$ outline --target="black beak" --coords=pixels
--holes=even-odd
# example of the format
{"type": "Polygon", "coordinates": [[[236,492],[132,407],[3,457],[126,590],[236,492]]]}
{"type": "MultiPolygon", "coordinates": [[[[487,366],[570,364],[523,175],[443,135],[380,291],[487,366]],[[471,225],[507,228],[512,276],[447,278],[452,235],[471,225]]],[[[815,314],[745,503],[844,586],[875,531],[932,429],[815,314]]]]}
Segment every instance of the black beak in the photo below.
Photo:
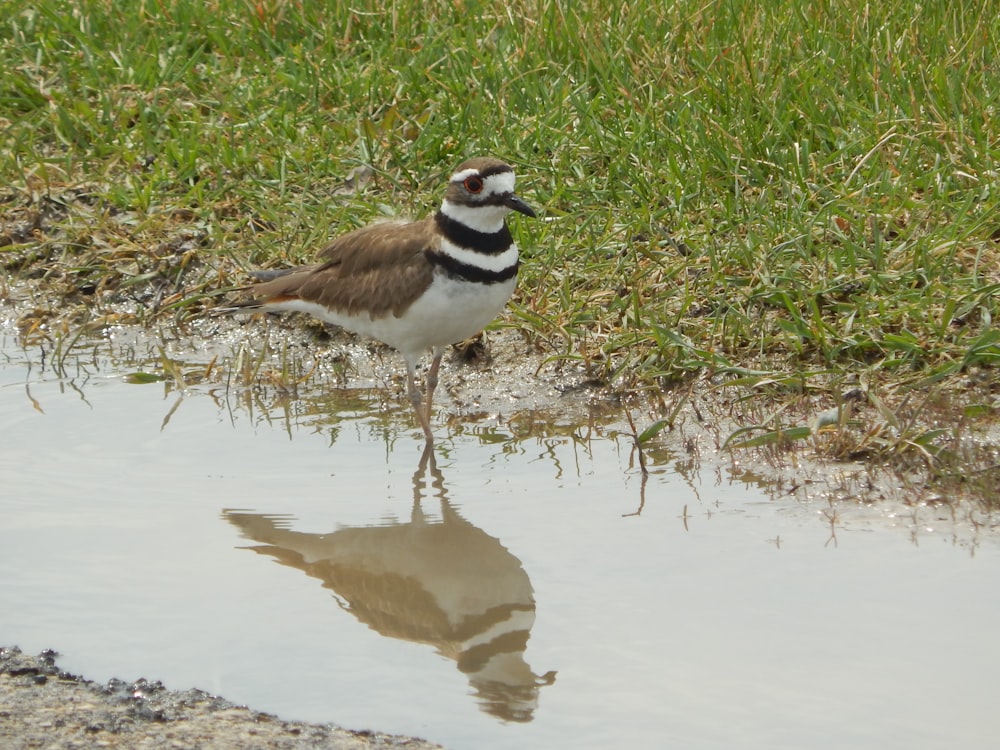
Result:
{"type": "Polygon", "coordinates": [[[513,210],[533,218],[537,216],[534,210],[518,196],[514,193],[510,193],[505,196],[504,202],[506,206],[513,210]]]}

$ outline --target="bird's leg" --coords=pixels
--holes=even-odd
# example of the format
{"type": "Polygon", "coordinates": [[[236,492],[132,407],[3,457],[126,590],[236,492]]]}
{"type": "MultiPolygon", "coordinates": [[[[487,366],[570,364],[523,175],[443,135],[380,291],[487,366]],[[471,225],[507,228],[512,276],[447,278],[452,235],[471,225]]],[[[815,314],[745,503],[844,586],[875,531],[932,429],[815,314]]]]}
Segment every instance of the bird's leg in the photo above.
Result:
{"type": "Polygon", "coordinates": [[[444,348],[435,348],[433,351],[433,359],[425,378],[426,402],[425,406],[426,410],[426,420],[429,425],[431,415],[433,395],[438,383],[438,374],[444,352],[444,348]]]}
{"type": "Polygon", "coordinates": [[[407,360],[407,385],[408,395],[415,413],[420,423],[424,433],[427,445],[433,444],[433,435],[430,428],[429,409],[424,409],[423,399],[415,384],[415,368],[416,362],[407,360]]]}

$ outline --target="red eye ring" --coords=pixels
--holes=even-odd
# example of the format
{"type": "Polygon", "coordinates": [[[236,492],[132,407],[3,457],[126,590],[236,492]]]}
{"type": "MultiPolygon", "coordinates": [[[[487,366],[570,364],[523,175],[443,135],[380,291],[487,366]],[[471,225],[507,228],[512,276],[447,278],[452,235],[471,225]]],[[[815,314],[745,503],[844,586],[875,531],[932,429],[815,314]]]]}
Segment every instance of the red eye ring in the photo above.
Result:
{"type": "Polygon", "coordinates": [[[477,194],[481,192],[483,188],[483,181],[480,177],[473,175],[466,178],[463,182],[463,186],[472,194],[477,194]]]}

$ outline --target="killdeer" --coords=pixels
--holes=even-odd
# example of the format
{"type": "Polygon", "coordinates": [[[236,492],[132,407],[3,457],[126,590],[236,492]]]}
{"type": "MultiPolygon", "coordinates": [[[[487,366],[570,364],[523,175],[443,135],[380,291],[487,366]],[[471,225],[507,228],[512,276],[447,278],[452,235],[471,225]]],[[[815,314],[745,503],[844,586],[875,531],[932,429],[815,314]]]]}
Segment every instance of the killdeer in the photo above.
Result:
{"type": "Polygon", "coordinates": [[[434,442],[429,417],[444,349],[477,333],[501,311],[514,290],[519,262],[518,249],[504,220],[512,210],[534,218],[534,210],[514,193],[515,177],[512,167],[496,158],[480,157],[463,162],[450,177],[445,197],[437,213],[420,221],[375,223],[336,238],[321,251],[319,262],[310,266],[252,274],[261,282],[250,287],[254,298],[225,309],[231,311],[305,312],[327,322],[383,342],[400,351],[406,363],[408,395],[429,446],[434,442]],[[415,384],[415,368],[423,353],[429,349],[433,356],[426,378],[426,398],[422,398],[415,384]]]}

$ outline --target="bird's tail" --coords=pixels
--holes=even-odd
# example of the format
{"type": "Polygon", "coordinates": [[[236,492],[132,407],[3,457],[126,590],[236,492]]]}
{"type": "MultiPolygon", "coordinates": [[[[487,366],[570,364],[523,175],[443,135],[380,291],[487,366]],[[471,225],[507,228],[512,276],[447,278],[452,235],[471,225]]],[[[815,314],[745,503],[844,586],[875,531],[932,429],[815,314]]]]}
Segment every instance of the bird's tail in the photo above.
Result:
{"type": "Polygon", "coordinates": [[[263,300],[252,299],[234,303],[221,307],[212,308],[208,314],[212,316],[220,316],[234,314],[246,314],[255,312],[263,308],[263,300]]]}
{"type": "MultiPolygon", "coordinates": [[[[251,313],[263,309],[265,300],[261,299],[249,299],[222,307],[215,308],[210,311],[210,315],[225,315],[237,313],[251,313]]],[[[289,274],[298,269],[291,268],[287,269],[279,269],[257,270],[248,271],[248,275],[252,277],[257,284],[264,283],[289,274]]],[[[253,289],[255,285],[240,288],[238,291],[245,291],[253,289]]]]}
{"type": "Polygon", "coordinates": [[[273,269],[248,271],[249,275],[259,283],[267,282],[280,277],[285,276],[299,269],[295,268],[289,268],[285,269],[273,269]]]}

